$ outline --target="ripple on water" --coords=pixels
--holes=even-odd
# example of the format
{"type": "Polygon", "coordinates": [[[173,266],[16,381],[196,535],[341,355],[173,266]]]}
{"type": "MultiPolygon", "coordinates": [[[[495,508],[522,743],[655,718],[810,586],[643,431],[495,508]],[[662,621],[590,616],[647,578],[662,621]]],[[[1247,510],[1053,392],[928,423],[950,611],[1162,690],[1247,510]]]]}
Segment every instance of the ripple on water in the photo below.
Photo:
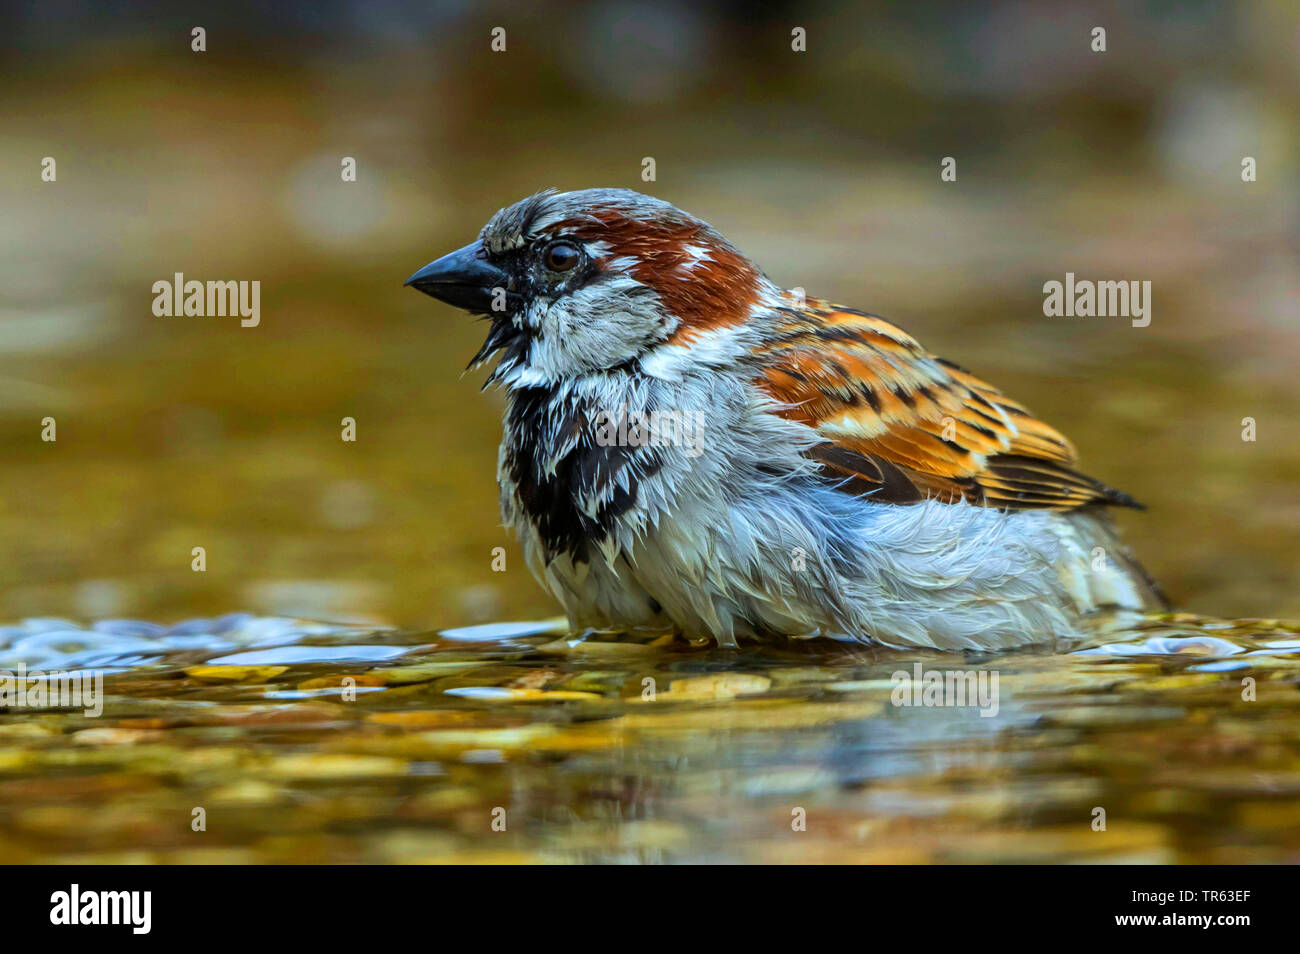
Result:
{"type": "Polygon", "coordinates": [[[300,645],[271,649],[236,653],[207,660],[210,665],[237,665],[244,666],[309,664],[388,660],[404,654],[418,647],[367,645],[321,646],[300,645]]]}
{"type": "Polygon", "coordinates": [[[1154,636],[1138,642],[1111,643],[1096,647],[1077,651],[1076,655],[1115,655],[1120,656],[1189,654],[1218,657],[1234,655],[1245,651],[1244,647],[1225,639],[1204,635],[1192,636],[1154,636]]]}
{"type": "Polygon", "coordinates": [[[191,661],[213,654],[257,655],[253,650],[274,647],[298,646],[291,661],[304,663],[388,659],[410,648],[374,645],[339,647],[339,641],[392,632],[381,627],[327,623],[279,617],[258,617],[243,612],[212,618],[192,619],[170,626],[139,620],[119,619],[99,620],[87,626],[62,618],[36,618],[0,628],[0,670],[24,668],[28,670],[115,668],[165,664],[179,656],[191,661]],[[308,640],[330,646],[299,646],[308,640]]]}
{"type": "Polygon", "coordinates": [[[445,639],[471,642],[494,641],[538,635],[554,635],[568,632],[568,626],[563,618],[538,622],[523,622],[493,623],[450,629],[439,631],[438,635],[445,639]]]}
{"type": "MultiPolygon", "coordinates": [[[[370,625],[329,623],[284,617],[261,617],[246,613],[233,613],[213,618],[197,618],[170,625],[131,619],[104,619],[85,625],[60,617],[34,618],[0,628],[0,669],[68,669],[162,665],[180,656],[186,664],[200,660],[219,665],[298,665],[389,660],[418,648],[395,630],[370,625]],[[377,635],[402,641],[402,645],[350,642],[377,635]]],[[[1188,668],[1209,672],[1248,668],[1245,658],[1300,653],[1300,638],[1276,638],[1293,634],[1274,630],[1252,641],[1250,631],[1231,621],[1178,619],[1178,626],[1171,626],[1165,617],[1137,621],[1130,629],[1107,632],[1113,640],[1075,651],[1072,655],[1105,657],[1186,656],[1203,657],[1205,661],[1188,668]]],[[[501,622],[438,630],[438,639],[469,644],[513,641],[568,632],[563,618],[539,621],[501,622]]]]}

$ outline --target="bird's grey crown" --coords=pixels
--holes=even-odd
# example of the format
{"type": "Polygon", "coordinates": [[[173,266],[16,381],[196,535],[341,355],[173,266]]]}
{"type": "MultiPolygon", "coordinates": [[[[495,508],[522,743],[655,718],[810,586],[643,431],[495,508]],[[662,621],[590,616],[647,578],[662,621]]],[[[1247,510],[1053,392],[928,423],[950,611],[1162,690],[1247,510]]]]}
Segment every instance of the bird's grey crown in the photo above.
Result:
{"type": "Polygon", "coordinates": [[[695,225],[712,232],[707,224],[663,200],[625,188],[594,188],[560,193],[553,189],[544,190],[497,211],[482,229],[480,239],[489,252],[497,253],[523,246],[536,237],[547,226],[558,222],[590,218],[594,210],[614,210],[634,220],[647,221],[652,220],[671,225],[695,225]]]}

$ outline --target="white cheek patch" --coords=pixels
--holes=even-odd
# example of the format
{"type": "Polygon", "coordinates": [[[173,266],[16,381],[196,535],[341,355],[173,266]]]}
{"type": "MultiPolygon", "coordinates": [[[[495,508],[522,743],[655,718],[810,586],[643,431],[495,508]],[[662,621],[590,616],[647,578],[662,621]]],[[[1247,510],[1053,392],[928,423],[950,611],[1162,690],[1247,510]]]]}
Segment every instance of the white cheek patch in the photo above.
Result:
{"type": "Polygon", "coordinates": [[[500,379],[514,387],[552,383],[617,367],[642,355],[648,347],[670,335],[672,322],[666,322],[660,299],[650,288],[623,272],[608,272],[583,287],[557,297],[535,299],[519,321],[533,332],[524,365],[512,369],[500,379]]]}

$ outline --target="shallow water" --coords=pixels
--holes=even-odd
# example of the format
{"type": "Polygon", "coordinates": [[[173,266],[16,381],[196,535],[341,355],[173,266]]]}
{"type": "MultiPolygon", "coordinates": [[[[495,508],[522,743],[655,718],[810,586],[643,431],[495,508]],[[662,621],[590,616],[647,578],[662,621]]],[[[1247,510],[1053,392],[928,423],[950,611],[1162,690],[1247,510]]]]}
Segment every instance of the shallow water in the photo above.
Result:
{"type": "Polygon", "coordinates": [[[1173,615],[1110,621],[1079,652],[955,657],[813,641],[746,645],[734,653],[665,636],[566,635],[558,622],[483,626],[433,633],[233,615],[172,626],[109,620],[84,629],[67,620],[33,620],[0,630],[0,666],[105,671],[103,711],[10,709],[0,716],[0,861],[317,862],[511,861],[708,862],[1283,862],[1300,860],[1300,624],[1173,615]],[[917,705],[909,681],[957,668],[997,675],[996,694],[959,705],[917,705]]]}

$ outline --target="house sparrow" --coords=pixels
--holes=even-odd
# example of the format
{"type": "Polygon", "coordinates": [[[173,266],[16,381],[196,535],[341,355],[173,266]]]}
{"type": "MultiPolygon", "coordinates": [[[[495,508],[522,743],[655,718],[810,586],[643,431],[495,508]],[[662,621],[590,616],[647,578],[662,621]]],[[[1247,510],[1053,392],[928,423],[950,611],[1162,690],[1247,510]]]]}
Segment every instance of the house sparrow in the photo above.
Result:
{"type": "Polygon", "coordinates": [[[539,193],[495,213],[474,242],[421,268],[405,283],[454,306],[491,317],[487,339],[470,366],[498,358],[488,380],[505,388],[506,408],[498,471],[502,517],[517,532],[533,574],[561,601],[573,628],[674,628],[735,647],[737,635],[835,636],[901,647],[1004,649],[1077,637],[1084,616],[1101,608],[1148,608],[1161,601],[1156,588],[1120,541],[1104,508],[1137,505],[1131,498],[1075,471],[1076,451],[1060,433],[971,373],[926,351],[906,332],[880,317],[780,289],[710,225],[658,199],[620,188],[539,193]]]}

